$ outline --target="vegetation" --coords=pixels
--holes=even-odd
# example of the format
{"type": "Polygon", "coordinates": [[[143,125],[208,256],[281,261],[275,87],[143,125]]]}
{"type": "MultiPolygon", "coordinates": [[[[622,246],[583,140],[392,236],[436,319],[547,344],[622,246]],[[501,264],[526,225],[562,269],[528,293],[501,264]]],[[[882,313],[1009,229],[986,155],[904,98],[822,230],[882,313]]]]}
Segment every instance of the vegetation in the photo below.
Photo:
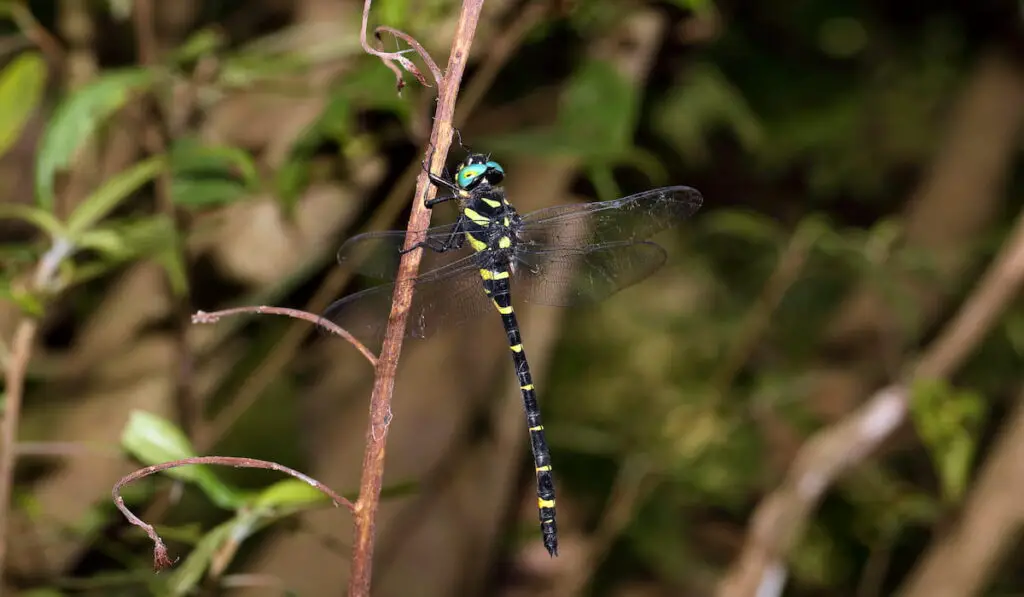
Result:
{"type": "Polygon", "coordinates": [[[419,595],[997,596],[1024,592],[1013,541],[1022,528],[1024,253],[1020,136],[1024,122],[1024,39],[1019,3],[607,1],[494,3],[378,1],[366,7],[355,2],[2,0],[0,83],[0,357],[4,372],[0,442],[0,595],[214,595],[246,587],[281,595],[370,595],[419,595]],[[561,555],[550,559],[539,537],[528,440],[500,323],[492,316],[455,327],[427,341],[386,342],[380,355],[363,354],[318,316],[331,301],[368,283],[334,261],[339,244],[359,232],[452,221],[455,208],[425,209],[426,175],[463,158],[462,143],[502,161],[509,196],[521,213],[572,201],[606,200],[660,185],[685,184],[701,190],[705,206],[684,227],[658,237],[672,257],[655,276],[591,308],[518,310],[556,469],[561,555]]]}

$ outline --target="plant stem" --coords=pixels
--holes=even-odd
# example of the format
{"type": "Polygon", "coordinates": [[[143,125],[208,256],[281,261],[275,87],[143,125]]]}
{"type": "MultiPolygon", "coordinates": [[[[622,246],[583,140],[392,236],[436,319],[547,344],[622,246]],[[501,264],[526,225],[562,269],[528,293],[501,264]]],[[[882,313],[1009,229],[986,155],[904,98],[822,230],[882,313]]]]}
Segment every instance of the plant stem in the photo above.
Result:
{"type": "MultiPolygon", "coordinates": [[[[4,405],[2,423],[0,427],[0,572],[4,569],[6,550],[6,540],[9,534],[8,521],[9,506],[14,482],[14,472],[17,452],[16,448],[21,406],[24,393],[24,379],[38,327],[37,321],[26,316],[19,324],[15,332],[11,350],[5,373],[6,400],[4,405]]],[[[0,595],[4,590],[0,584],[0,595]]]]}
{"type": "MultiPolygon", "coordinates": [[[[418,270],[422,251],[413,251],[403,255],[400,263],[389,323],[378,362],[371,398],[359,498],[355,507],[352,569],[349,581],[349,597],[368,597],[370,593],[376,519],[382,485],[387,434],[392,414],[391,403],[399,356],[414,289],[410,282],[418,270]]],[[[455,102],[484,0],[467,0],[463,3],[444,78],[440,86],[431,139],[430,170],[435,171],[443,166],[451,141],[455,102]]],[[[424,170],[418,177],[415,197],[424,199],[414,201],[408,227],[409,233],[426,229],[429,224],[430,213],[423,203],[434,195],[434,190],[424,170]]],[[[406,234],[406,249],[413,244],[414,234],[406,234]]]]}

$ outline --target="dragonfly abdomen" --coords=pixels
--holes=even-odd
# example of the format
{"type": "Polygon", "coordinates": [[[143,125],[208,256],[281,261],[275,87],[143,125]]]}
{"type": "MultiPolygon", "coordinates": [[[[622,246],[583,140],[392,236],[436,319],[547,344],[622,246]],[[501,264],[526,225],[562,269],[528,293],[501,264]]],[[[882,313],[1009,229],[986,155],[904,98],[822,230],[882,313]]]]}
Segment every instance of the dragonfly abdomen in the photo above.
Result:
{"type": "Polygon", "coordinates": [[[551,556],[557,556],[557,528],[555,518],[555,493],[550,452],[546,440],[531,373],[511,299],[508,270],[493,269],[481,269],[485,292],[491,299],[502,319],[521,392],[529,431],[536,475],[539,518],[544,545],[551,556]]]}

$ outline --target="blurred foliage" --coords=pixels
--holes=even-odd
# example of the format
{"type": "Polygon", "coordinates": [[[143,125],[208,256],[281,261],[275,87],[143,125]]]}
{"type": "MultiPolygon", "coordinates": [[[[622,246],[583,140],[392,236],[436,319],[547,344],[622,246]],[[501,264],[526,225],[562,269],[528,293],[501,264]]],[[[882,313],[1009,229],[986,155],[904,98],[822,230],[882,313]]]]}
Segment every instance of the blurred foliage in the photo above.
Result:
{"type": "MultiPolygon", "coordinates": [[[[644,489],[596,576],[610,585],[633,578],[652,578],[671,589],[705,587],[734,557],[755,503],[777,485],[794,446],[849,406],[812,402],[812,373],[828,363],[856,369],[862,364],[825,354],[826,331],[852,292],[867,288],[880,298],[909,338],[898,357],[909,362],[934,334],[907,287],[926,284],[961,299],[971,293],[977,272],[951,283],[941,277],[937,257],[907,245],[902,207],[942,140],[944,116],[982,51],[996,40],[1000,19],[966,3],[915,4],[910,8],[848,2],[750,3],[679,0],[654,7],[669,30],[643,87],[626,80],[608,61],[586,55],[587,43],[605,38],[641,5],[591,0],[572,3],[532,27],[521,54],[553,56],[549,69],[513,55],[486,100],[534,125],[468,122],[486,131],[466,143],[512,162],[518,156],[568,156],[577,160],[581,174],[577,187],[602,200],[660,184],[691,184],[705,193],[706,206],[685,231],[664,240],[674,257],[656,277],[595,308],[569,312],[542,396],[562,502],[580,510],[574,523],[585,532],[598,524],[617,479],[634,467],[644,489]],[[517,99],[518,87],[542,89],[546,110],[517,99]],[[682,34],[690,24],[713,32],[694,41],[682,34]]],[[[247,9],[219,3],[153,67],[138,67],[130,40],[87,84],[68,90],[48,78],[45,60],[35,51],[18,52],[0,72],[0,156],[13,156],[26,130],[36,137],[30,196],[5,198],[0,217],[15,232],[0,245],[0,297],[43,322],[70,297],[99,295],[134,262],[158,263],[174,298],[189,301],[213,287],[214,303],[267,300],[299,304],[322,282],[333,249],[323,249],[297,272],[282,272],[280,285],[233,292],[202,276],[189,246],[217,217],[266,197],[290,224],[301,220],[301,200],[319,183],[350,185],[367,155],[384,155],[391,169],[375,198],[388,194],[409,157],[419,161],[433,91],[410,86],[399,96],[390,70],[361,52],[355,23],[305,23],[269,31],[237,25],[237,10],[271,11],[256,1],[247,9]],[[166,103],[183,84],[194,84],[197,111],[205,116],[237,96],[321,99],[313,116],[272,160],[237,140],[212,141],[189,126],[160,154],[143,157],[99,181],[74,202],[61,201],[67,178],[81,156],[104,143],[109,122],[148,92],[166,103]],[[174,214],[154,205],[151,191],[167,179],[174,214]],[[217,64],[209,80],[192,80],[205,60],[217,64]],[[33,132],[33,113],[44,120],[33,132]]],[[[924,380],[913,389],[914,440],[862,467],[837,486],[789,559],[791,595],[849,594],[875,555],[906,545],[917,555],[927,543],[910,531],[930,528],[964,499],[995,427],[1019,386],[1024,337],[1024,312],[1018,303],[954,381],[924,380]]],[[[159,528],[188,554],[169,575],[137,575],[147,559],[134,552],[92,579],[102,591],[122,582],[158,594],[188,595],[209,578],[219,578],[257,532],[326,501],[302,482],[286,479],[254,491],[226,472],[188,465],[162,473],[222,511],[200,522],[159,528]]],[[[193,441],[175,424],[153,413],[136,411],[123,431],[121,447],[143,466],[195,455],[193,441]]],[[[214,384],[214,405],[258,373],[285,333],[272,323],[254,332],[237,323],[220,348],[237,353],[232,369],[214,384]]],[[[421,35],[450,27],[459,6],[448,1],[382,0],[374,4],[374,20],[421,35]]],[[[283,412],[265,409],[233,428],[225,443],[293,457],[306,432],[287,438],[283,412]]],[[[306,363],[278,378],[274,400],[293,402],[308,384],[306,363]]],[[[116,517],[106,503],[88,511],[74,532],[93,538],[116,517]]],[[[962,251],[980,263],[999,247],[1007,230],[1000,227],[962,251]]],[[[151,477],[125,491],[127,503],[145,505],[156,491],[151,477]]],[[[109,2],[95,20],[130,18],[131,3],[109,2]]],[[[28,491],[18,494],[18,506],[37,521],[47,516],[28,491]]],[[[898,585],[911,565],[895,558],[883,586],[898,585]]],[[[390,497],[418,492],[418,481],[401,480],[384,488],[390,497]]],[[[55,26],[51,7],[31,2],[41,24],[55,26]]],[[[477,36],[473,59],[485,56],[491,39],[477,36]]],[[[535,542],[535,522],[524,520],[522,538],[535,542]]],[[[377,206],[358,203],[352,210],[369,215],[377,206]]],[[[346,224],[336,232],[338,242],[358,224],[346,224]]],[[[35,595],[62,594],[40,586],[35,595]]],[[[26,26],[12,16],[10,30],[26,26]]],[[[1015,170],[1009,187],[1021,187],[1015,170]]]]}
{"type": "Polygon", "coordinates": [[[984,415],[984,400],[977,392],[969,390],[957,390],[946,383],[933,381],[921,381],[915,389],[912,405],[912,411],[916,427],[935,464],[942,486],[944,498],[955,502],[961,499],[966,491],[977,444],[977,437],[984,415]]]}

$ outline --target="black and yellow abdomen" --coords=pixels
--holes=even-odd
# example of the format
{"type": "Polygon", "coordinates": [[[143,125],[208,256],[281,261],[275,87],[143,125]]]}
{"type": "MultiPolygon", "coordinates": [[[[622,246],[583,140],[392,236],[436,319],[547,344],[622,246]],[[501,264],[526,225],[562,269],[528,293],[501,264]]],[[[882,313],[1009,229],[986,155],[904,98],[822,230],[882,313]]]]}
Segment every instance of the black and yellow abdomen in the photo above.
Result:
{"type": "Polygon", "coordinates": [[[510,271],[496,269],[480,269],[485,293],[489,296],[502,319],[522,396],[535,467],[540,524],[544,545],[551,556],[557,555],[557,527],[555,519],[555,493],[550,452],[546,440],[533,380],[512,302],[509,280],[510,271]]]}

